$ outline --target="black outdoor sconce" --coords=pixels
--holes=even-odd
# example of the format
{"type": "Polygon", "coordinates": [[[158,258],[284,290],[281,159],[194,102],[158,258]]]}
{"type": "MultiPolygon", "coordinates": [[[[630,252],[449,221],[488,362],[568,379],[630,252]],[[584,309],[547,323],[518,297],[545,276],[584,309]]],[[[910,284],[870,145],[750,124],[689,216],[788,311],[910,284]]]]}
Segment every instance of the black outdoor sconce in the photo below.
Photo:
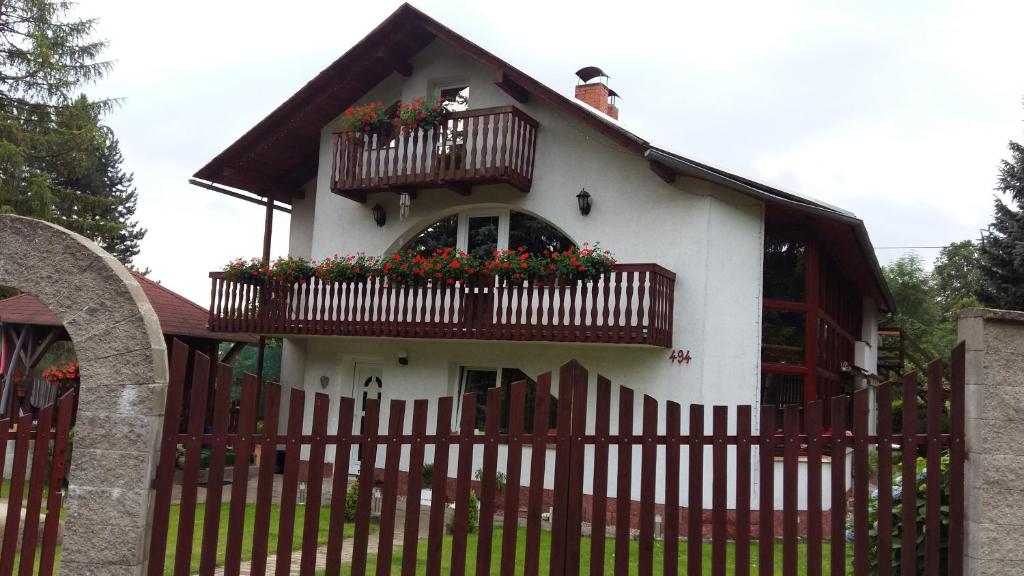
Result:
{"type": "Polygon", "coordinates": [[[578,205],[581,215],[586,216],[590,213],[592,205],[592,199],[590,194],[583,188],[576,196],[578,203],[578,205]]]}
{"type": "Polygon", "coordinates": [[[384,208],[378,203],[372,207],[372,213],[374,221],[378,227],[383,227],[386,222],[386,213],[384,208]]]}

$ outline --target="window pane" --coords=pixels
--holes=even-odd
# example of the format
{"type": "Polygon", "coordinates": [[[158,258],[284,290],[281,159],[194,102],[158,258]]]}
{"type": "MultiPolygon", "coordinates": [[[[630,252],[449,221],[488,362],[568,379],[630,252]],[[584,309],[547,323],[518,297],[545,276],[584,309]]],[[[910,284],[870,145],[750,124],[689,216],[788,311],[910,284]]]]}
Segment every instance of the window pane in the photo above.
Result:
{"type": "Polygon", "coordinates": [[[457,241],[458,215],[453,215],[436,222],[425,229],[403,246],[401,250],[410,249],[417,253],[426,255],[434,252],[440,248],[455,248],[457,241]]]}
{"type": "Polygon", "coordinates": [[[805,318],[804,313],[799,312],[772,310],[764,310],[762,320],[762,362],[768,362],[800,365],[804,364],[804,348],[805,318]]]}
{"type": "Polygon", "coordinates": [[[763,405],[774,405],[778,406],[791,405],[803,405],[804,395],[804,376],[800,375],[769,373],[762,373],[761,401],[763,405]]]}
{"type": "Polygon", "coordinates": [[[765,240],[763,294],[765,298],[792,301],[805,301],[805,249],[803,244],[768,233],[765,240]]]}
{"type": "Polygon", "coordinates": [[[524,247],[527,251],[536,255],[542,255],[546,250],[552,252],[556,251],[560,252],[574,246],[573,242],[560,231],[545,221],[528,214],[511,212],[508,248],[515,248],[524,247]]]}
{"type": "Polygon", "coordinates": [[[499,217],[495,216],[472,217],[468,218],[468,235],[467,252],[476,259],[484,260],[491,258],[498,247],[498,233],[499,217]]]}
{"type": "MultiPolygon", "coordinates": [[[[487,391],[497,385],[497,369],[481,369],[463,368],[460,395],[460,403],[465,394],[476,393],[477,397],[475,421],[475,429],[484,430],[485,423],[487,391]]],[[[461,410],[460,412],[460,423],[461,421],[461,410]]]]}
{"type": "Polygon", "coordinates": [[[444,107],[449,111],[453,112],[466,110],[469,106],[469,86],[456,86],[442,89],[439,96],[445,100],[444,107]]]}

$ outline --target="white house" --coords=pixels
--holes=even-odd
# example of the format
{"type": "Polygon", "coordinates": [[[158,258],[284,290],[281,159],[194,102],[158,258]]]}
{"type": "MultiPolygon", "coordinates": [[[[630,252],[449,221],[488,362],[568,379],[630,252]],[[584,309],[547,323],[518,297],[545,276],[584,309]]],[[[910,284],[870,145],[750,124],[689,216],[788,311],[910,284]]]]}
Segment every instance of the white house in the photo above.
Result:
{"type": "MultiPolygon", "coordinates": [[[[876,372],[877,317],[893,305],[862,221],[842,209],[747,179],[659,148],[624,128],[601,70],[582,68],[573,99],[571,86],[548,87],[412,7],[405,5],[195,174],[201,185],[267,199],[291,210],[289,254],[315,260],[337,254],[390,255],[410,245],[448,246],[483,254],[507,247],[596,243],[613,252],[627,281],[617,290],[613,281],[577,285],[560,318],[529,297],[544,298],[555,288],[530,288],[501,294],[494,284],[460,291],[451,306],[466,311],[484,291],[495,294],[474,324],[442,321],[446,304],[405,315],[370,310],[357,329],[356,315],[327,326],[313,321],[235,325],[237,329],[284,337],[283,385],[303,385],[307,391],[357,397],[357,406],[369,394],[388,399],[434,398],[499,386],[557,368],[575,358],[590,371],[663,401],[729,406],[770,404],[804,404],[851,390],[858,374],[876,372]],[[409,138],[393,132],[365,138],[339,133],[345,109],[372,102],[391,103],[460,96],[440,131],[418,126],[409,138]],[[579,197],[584,189],[590,198],[586,211],[579,197]]],[[[221,318],[217,302],[212,313],[218,331],[232,330],[221,318]]],[[[292,311],[304,306],[300,292],[290,293],[292,311]]]]}

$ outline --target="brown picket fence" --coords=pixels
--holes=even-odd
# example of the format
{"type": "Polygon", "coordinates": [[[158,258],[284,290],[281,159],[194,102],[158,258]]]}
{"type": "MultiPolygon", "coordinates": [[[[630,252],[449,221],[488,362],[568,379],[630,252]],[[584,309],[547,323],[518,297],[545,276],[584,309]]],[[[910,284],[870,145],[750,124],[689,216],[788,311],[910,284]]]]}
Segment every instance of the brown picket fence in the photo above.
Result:
{"type": "Polygon", "coordinates": [[[2,536],[0,540],[0,576],[37,574],[46,576],[53,575],[59,550],[58,542],[61,528],[61,511],[66,470],[65,461],[71,442],[71,427],[74,414],[76,390],[72,389],[63,394],[56,402],[39,410],[37,414],[27,413],[15,419],[0,419],[0,478],[10,477],[0,487],[6,484],[6,489],[0,489],[0,506],[6,506],[6,515],[0,513],[2,536]],[[9,459],[10,467],[4,472],[9,459]]]}
{"type": "Polygon", "coordinates": [[[871,428],[868,390],[811,403],[807,408],[762,406],[756,423],[754,408],[692,405],[685,414],[681,405],[644,396],[637,407],[633,390],[594,378],[575,360],[537,380],[463,396],[459,413],[454,399],[389,401],[385,429],[380,401],[367,398],[359,415],[354,398],[337,398],[337,429],[328,430],[331,399],[316,392],[308,415],[304,390],[290,388],[287,413],[281,411],[283,387],[268,382],[261,404],[256,380],[246,374],[237,419],[231,419],[231,367],[212,367],[206,357],[175,342],[158,478],[149,574],[327,574],[520,574],[727,574],[789,574],[962,574],[964,454],[964,346],[953,350],[947,394],[942,361],[931,363],[924,391],[913,373],[902,381],[903,407],[898,431],[894,425],[893,382],[877,386],[875,428],[871,428]],[[360,459],[354,519],[346,518],[350,457],[360,459]],[[202,449],[208,453],[204,514],[197,515],[202,449]],[[328,446],[337,448],[332,477],[323,476],[328,446]],[[224,488],[227,450],[234,452],[231,486],[224,488]],[[184,451],[180,486],[174,482],[177,447],[184,451]],[[283,474],[277,475],[271,453],[283,446],[283,474]],[[250,477],[250,455],[257,445],[264,456],[250,477]],[[544,417],[556,401],[556,421],[553,431],[544,417]],[[471,517],[472,493],[479,497],[478,524],[471,517]],[[433,463],[431,485],[424,486],[423,466],[433,463]],[[869,453],[877,450],[877,474],[870,474],[869,453]],[[805,510],[797,502],[801,481],[806,487],[805,510]],[[169,533],[172,507],[177,507],[176,533],[169,533]],[[926,418],[919,422],[917,398],[924,399],[926,418]],[[433,488],[429,503],[417,497],[424,487],[433,488]],[[255,432],[261,405],[264,432],[255,432]],[[483,415],[483,432],[477,431],[479,404],[483,415]],[[781,486],[781,507],[775,502],[775,485],[781,486]],[[896,483],[915,488],[894,493],[896,483]],[[832,428],[822,427],[828,409],[832,428]],[[247,504],[256,508],[247,522],[247,504]],[[525,427],[532,407],[532,429],[525,427]]]}

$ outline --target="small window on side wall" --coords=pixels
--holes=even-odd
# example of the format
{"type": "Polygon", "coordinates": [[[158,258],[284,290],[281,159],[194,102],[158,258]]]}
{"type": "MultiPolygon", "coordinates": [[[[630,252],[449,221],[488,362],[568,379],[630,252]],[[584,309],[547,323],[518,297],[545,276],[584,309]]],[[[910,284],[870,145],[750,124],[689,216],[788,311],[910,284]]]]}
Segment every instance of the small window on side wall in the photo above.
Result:
{"type": "Polygon", "coordinates": [[[462,111],[468,109],[469,105],[469,88],[468,84],[456,84],[440,87],[438,97],[444,100],[444,108],[450,112],[462,111]]]}

